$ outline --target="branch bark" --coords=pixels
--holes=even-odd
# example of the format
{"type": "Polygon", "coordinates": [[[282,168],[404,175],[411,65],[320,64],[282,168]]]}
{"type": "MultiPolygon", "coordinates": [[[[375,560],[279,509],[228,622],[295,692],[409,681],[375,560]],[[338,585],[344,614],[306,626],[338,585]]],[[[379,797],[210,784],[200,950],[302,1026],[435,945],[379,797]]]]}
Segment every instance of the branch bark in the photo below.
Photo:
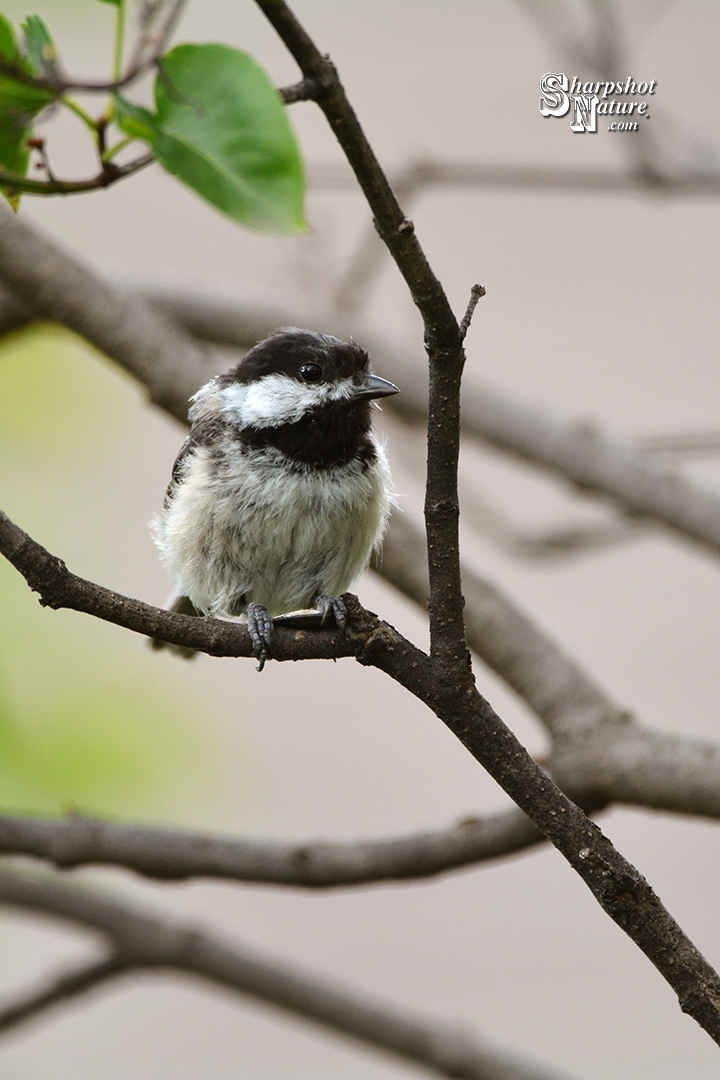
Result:
{"type": "MultiPolygon", "coordinates": [[[[83,612],[141,634],[217,656],[248,657],[253,655],[251,638],[245,624],[210,618],[195,618],[160,609],[106,589],[70,572],[62,560],[52,555],[24,532],[0,510],[0,551],[23,576],[32,590],[39,593],[41,605],[55,610],[63,608],[83,612]]],[[[351,636],[330,630],[317,631],[284,629],[277,627],[273,639],[273,655],[275,660],[336,658],[355,654],[351,636]]]]}

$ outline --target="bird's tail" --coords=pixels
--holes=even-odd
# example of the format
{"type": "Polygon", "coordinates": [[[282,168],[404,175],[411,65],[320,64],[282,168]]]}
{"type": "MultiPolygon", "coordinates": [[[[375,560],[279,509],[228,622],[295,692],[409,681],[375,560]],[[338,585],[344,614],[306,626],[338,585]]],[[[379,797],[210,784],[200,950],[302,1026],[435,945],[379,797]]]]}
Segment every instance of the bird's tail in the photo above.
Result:
{"type": "MultiPolygon", "coordinates": [[[[195,617],[201,617],[201,613],[196,608],[187,596],[181,595],[171,597],[165,605],[168,611],[195,617]]],[[[153,650],[162,650],[166,649],[185,660],[191,660],[197,655],[197,651],[191,648],[167,642],[158,638],[149,638],[149,642],[153,650]]]]}

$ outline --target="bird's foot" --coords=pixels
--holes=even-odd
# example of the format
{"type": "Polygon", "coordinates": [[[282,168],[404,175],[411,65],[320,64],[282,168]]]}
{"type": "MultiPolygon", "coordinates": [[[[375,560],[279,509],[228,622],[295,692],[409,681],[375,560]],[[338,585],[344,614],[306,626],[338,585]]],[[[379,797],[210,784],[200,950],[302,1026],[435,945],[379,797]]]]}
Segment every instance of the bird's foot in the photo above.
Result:
{"type": "Polygon", "coordinates": [[[317,597],[315,601],[315,607],[323,614],[322,623],[326,624],[331,614],[337,627],[341,630],[345,629],[347,621],[347,609],[343,600],[339,597],[328,596],[323,594],[317,597]]]}
{"type": "Polygon", "coordinates": [[[256,671],[262,671],[266,660],[270,655],[270,647],[273,625],[267,609],[262,605],[255,603],[249,603],[247,607],[248,627],[253,642],[253,654],[259,662],[256,671]]]}

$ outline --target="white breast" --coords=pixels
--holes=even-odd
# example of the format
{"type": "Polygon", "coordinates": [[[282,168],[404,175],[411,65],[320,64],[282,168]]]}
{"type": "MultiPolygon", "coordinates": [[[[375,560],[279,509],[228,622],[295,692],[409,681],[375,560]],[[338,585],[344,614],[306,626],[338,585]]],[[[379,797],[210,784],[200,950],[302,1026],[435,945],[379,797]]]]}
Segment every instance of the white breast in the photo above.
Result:
{"type": "Polygon", "coordinates": [[[388,464],[382,447],[377,445],[377,460],[364,468],[358,461],[327,471],[291,468],[287,458],[274,448],[238,452],[217,457],[201,446],[189,459],[184,478],[172,494],[164,517],[153,529],[175,589],[190,598],[198,609],[209,614],[238,614],[249,601],[264,605],[272,615],[312,605],[319,594],[338,595],[350,587],[367,565],[372,549],[380,542],[388,519],[392,490],[388,464]]]}

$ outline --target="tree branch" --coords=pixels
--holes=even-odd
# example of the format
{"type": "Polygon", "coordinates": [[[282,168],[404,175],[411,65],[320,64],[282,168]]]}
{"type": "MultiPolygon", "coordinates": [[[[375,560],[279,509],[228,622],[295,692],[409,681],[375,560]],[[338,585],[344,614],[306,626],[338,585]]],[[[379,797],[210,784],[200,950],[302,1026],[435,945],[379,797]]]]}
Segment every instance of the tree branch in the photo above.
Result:
{"type": "Polygon", "coordinates": [[[428,416],[428,476],[425,507],[428,547],[431,666],[422,665],[417,651],[407,642],[369,644],[357,660],[378,666],[427,703],[573,865],[606,911],[628,932],[677,989],[682,1009],[689,1009],[716,1041],[720,1043],[720,980],[688,940],[638,872],[618,854],[601,832],[553,785],[473,685],[464,634],[458,536],[457,470],[459,447],[459,397],[463,360],[459,327],[411,229],[405,226],[400,210],[355,117],[332,65],[319,52],[283,0],[256,0],[300,66],[304,76],[317,78],[324,90],[318,100],[363,188],[379,232],[404,276],[424,321],[426,347],[431,365],[428,416]],[[678,980],[677,961],[684,974],[678,980]]]}
{"type": "Polygon", "coordinates": [[[370,206],[376,227],[407,284],[413,300],[422,316],[430,371],[428,422],[428,470],[425,509],[430,587],[428,603],[431,641],[431,658],[448,681],[469,680],[470,674],[464,627],[459,558],[457,472],[460,433],[459,418],[459,391],[464,359],[460,329],[441,285],[431,269],[411,224],[405,217],[346,96],[333,64],[323,56],[283,0],[256,0],[298,64],[305,79],[314,79],[321,89],[315,100],[325,115],[352,168],[370,206]]]}
{"type": "Polygon", "coordinates": [[[520,851],[545,839],[521,811],[514,809],[503,813],[470,818],[448,829],[383,840],[346,842],[319,841],[298,843],[264,842],[224,838],[189,831],[114,823],[73,816],[56,821],[0,815],[0,853],[29,855],[46,860],[62,870],[87,865],[118,865],[155,880],[181,880],[198,877],[319,889],[428,877],[520,851]]]}
{"type": "MultiPolygon", "coordinates": [[[[0,870],[0,903],[53,915],[110,936],[117,958],[105,962],[105,977],[128,970],[159,969],[184,972],[283,1009],[345,1035],[438,1070],[442,1075],[470,1080],[551,1080],[546,1071],[517,1063],[481,1045],[475,1036],[458,1026],[427,1019],[399,1009],[390,1004],[301,971],[245,947],[227,943],[198,928],[161,919],[86,890],[61,884],[49,876],[37,880],[0,870]]],[[[91,978],[93,968],[85,969],[87,987],[97,984],[91,978]]],[[[83,973],[75,974],[78,994],[83,973]]],[[[96,977],[103,965],[94,965],[96,977]]],[[[44,1006],[50,1005],[48,990],[44,1006]]],[[[42,995],[35,999],[39,1009],[42,995]]]]}

